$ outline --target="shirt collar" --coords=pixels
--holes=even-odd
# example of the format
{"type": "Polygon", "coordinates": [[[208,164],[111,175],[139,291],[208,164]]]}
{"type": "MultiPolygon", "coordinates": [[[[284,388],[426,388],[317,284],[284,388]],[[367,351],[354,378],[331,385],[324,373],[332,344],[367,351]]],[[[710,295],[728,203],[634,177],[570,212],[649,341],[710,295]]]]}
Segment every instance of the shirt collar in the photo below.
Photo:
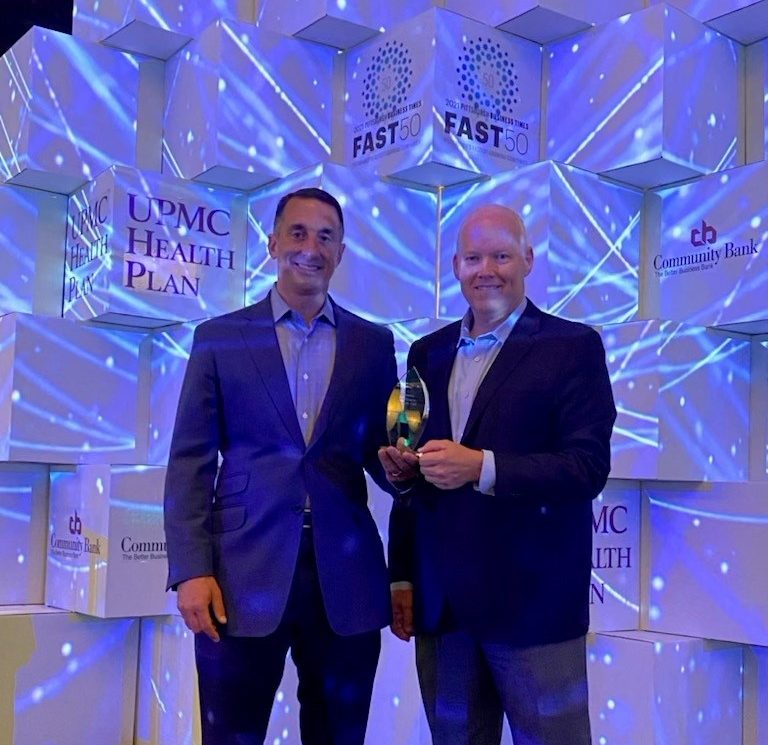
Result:
{"type": "MultiPolygon", "coordinates": [[[[274,284],[269,294],[273,319],[275,323],[280,321],[287,317],[292,319],[301,318],[300,314],[296,313],[286,302],[279,293],[274,284]]],[[[317,315],[311,321],[324,320],[333,326],[337,325],[336,324],[334,309],[327,294],[325,301],[317,315]]]]}
{"type": "Polygon", "coordinates": [[[524,297],[520,304],[500,323],[493,329],[480,335],[476,338],[472,338],[470,331],[473,320],[473,316],[471,308],[469,308],[462,319],[459,339],[457,343],[457,348],[467,344],[473,344],[481,340],[488,340],[503,344],[507,339],[519,319],[527,307],[527,299],[524,297]]]}

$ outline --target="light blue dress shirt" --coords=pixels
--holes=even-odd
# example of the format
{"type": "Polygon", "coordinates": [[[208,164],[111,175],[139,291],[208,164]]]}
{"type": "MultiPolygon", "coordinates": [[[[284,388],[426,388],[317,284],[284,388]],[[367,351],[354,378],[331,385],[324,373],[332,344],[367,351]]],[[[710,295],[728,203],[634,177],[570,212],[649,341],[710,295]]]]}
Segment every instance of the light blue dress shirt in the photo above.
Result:
{"type": "Polygon", "coordinates": [[[285,370],[298,421],[306,444],[311,440],[315,424],[329,386],[334,363],[336,343],[336,324],[334,311],[328,297],[318,314],[307,324],[302,316],[289,307],[274,286],[269,294],[276,333],[285,370]]]}
{"type": "MultiPolygon", "coordinates": [[[[471,309],[467,311],[462,321],[461,329],[457,352],[451,374],[448,388],[449,406],[453,440],[460,443],[477,392],[484,378],[526,307],[527,303],[525,298],[508,317],[492,330],[473,338],[470,333],[473,318],[471,309]]],[[[495,457],[491,450],[483,450],[483,460],[480,477],[477,487],[482,493],[493,494],[496,480],[495,457]]]]}

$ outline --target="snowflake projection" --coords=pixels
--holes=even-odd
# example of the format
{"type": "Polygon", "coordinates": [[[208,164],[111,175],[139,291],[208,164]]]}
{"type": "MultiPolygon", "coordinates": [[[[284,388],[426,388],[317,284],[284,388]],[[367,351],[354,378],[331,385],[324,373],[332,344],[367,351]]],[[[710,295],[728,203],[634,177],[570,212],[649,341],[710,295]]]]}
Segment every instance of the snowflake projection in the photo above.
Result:
{"type": "Polygon", "coordinates": [[[513,106],[519,102],[519,93],[518,76],[515,70],[515,64],[510,58],[509,52],[504,50],[501,44],[485,37],[478,37],[473,40],[467,40],[459,56],[458,65],[456,69],[461,98],[468,103],[485,109],[494,115],[512,114],[513,106]]]}
{"type": "Polygon", "coordinates": [[[412,86],[411,81],[413,76],[412,59],[409,50],[401,41],[388,41],[377,49],[366,69],[363,90],[363,105],[366,117],[377,118],[388,113],[404,103],[412,86]]]}

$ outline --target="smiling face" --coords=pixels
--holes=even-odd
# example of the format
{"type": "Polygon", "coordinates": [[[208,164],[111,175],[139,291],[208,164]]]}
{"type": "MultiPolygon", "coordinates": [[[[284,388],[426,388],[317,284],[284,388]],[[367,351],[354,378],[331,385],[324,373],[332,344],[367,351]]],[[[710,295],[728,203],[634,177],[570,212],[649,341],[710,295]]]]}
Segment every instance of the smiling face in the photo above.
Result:
{"type": "Polygon", "coordinates": [[[318,312],[325,299],[330,279],[341,259],[344,249],[342,225],[334,208],[330,205],[313,198],[293,197],[286,204],[273,232],[269,237],[268,250],[271,257],[277,261],[277,289],[288,305],[305,314],[318,312]]]}
{"type": "Polygon", "coordinates": [[[522,301],[525,295],[525,278],[531,271],[533,264],[533,252],[528,240],[524,224],[516,212],[500,205],[487,205],[474,211],[466,218],[459,232],[457,251],[453,259],[454,274],[460,283],[462,293],[472,309],[474,319],[472,334],[476,335],[491,330],[507,317],[522,301]]]}

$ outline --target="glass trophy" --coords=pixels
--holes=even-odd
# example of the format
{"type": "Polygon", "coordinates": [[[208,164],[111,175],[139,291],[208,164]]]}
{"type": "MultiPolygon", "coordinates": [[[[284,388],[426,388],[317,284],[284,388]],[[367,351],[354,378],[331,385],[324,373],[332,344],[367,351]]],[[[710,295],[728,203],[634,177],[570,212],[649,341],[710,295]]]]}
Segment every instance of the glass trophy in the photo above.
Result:
{"type": "Polygon", "coordinates": [[[424,430],[429,414],[429,396],[426,386],[415,367],[411,367],[397,383],[393,389],[387,404],[387,422],[388,438],[391,445],[396,446],[400,443],[411,449],[415,449],[424,430]]]}

